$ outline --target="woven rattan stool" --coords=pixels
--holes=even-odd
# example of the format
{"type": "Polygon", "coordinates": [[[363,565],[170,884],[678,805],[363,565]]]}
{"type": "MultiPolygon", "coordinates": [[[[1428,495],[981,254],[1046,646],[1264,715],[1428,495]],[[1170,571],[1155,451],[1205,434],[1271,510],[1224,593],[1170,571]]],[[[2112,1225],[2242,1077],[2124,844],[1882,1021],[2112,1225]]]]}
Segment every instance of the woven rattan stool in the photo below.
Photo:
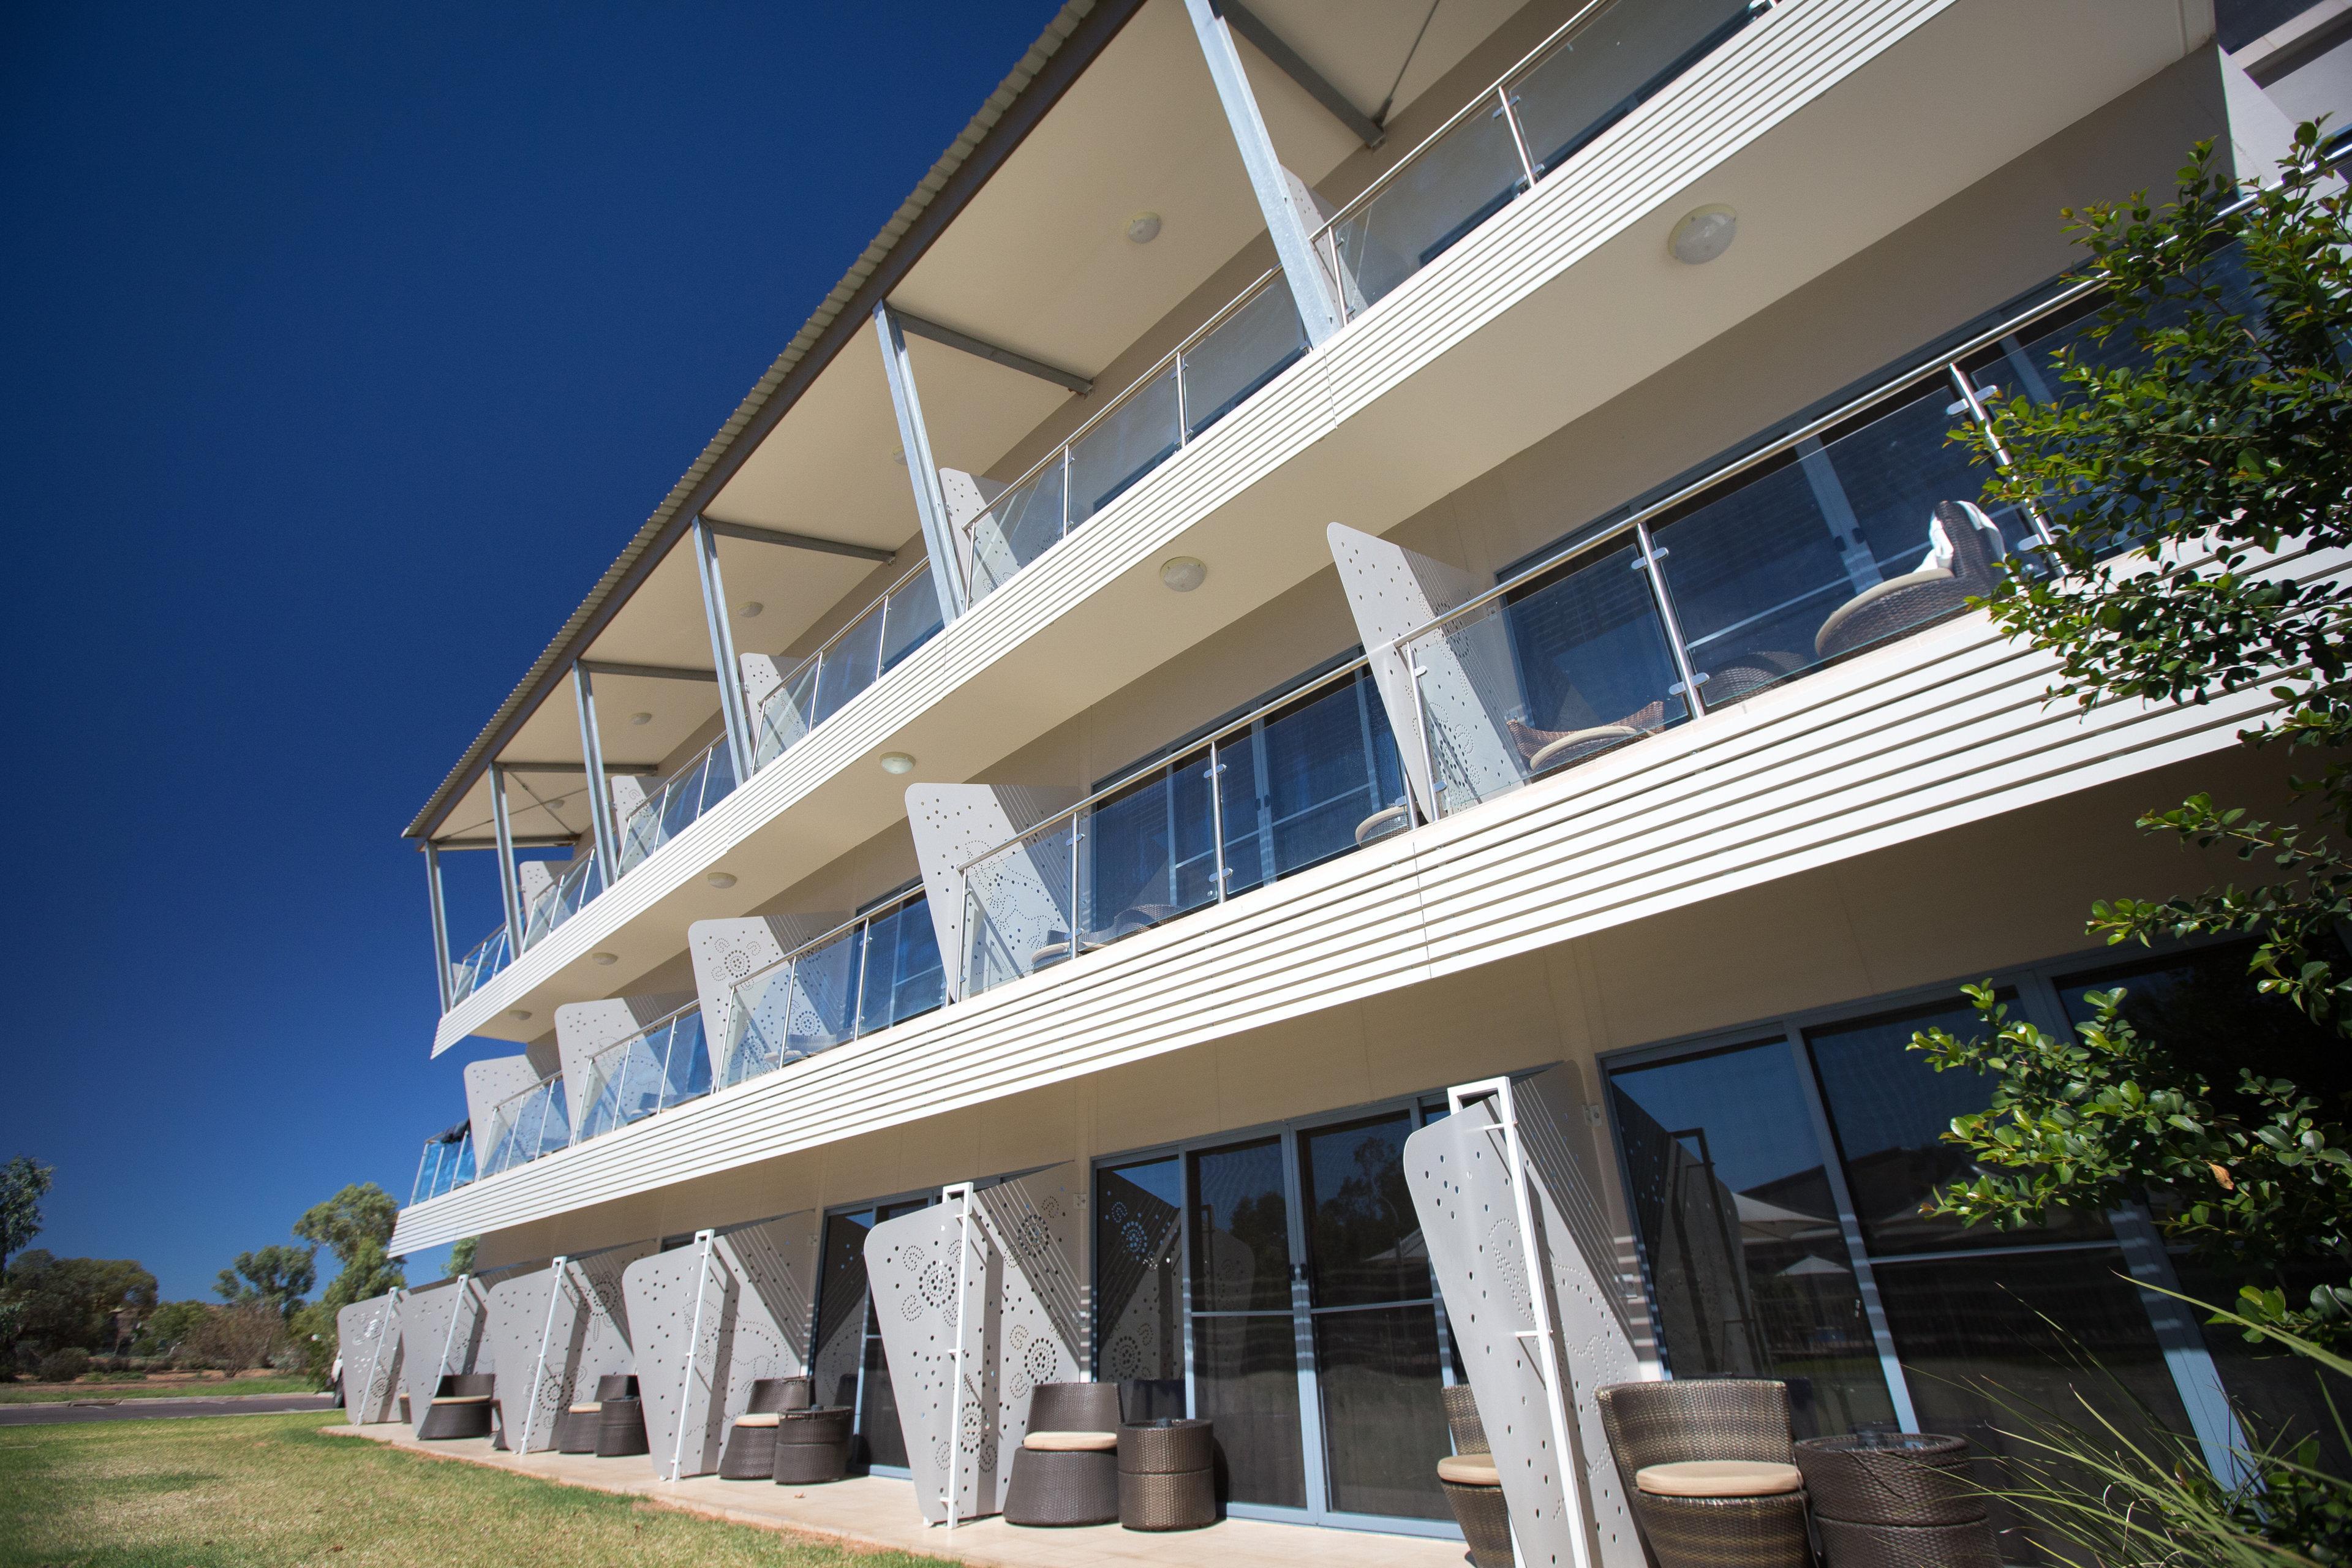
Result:
{"type": "Polygon", "coordinates": [[[842,1479],[846,1473],[853,1439],[853,1411],[848,1405],[795,1410],[782,1413],[774,1445],[773,1479],[778,1484],[795,1485],[821,1484],[842,1479]]]}
{"type": "Polygon", "coordinates": [[[1691,1379],[1606,1385],[1597,1394],[1604,1428],[1633,1513],[1660,1568],[1719,1568],[1727,1563],[1748,1568],[1808,1568],[1811,1561],[1806,1496],[1793,1464],[1786,1385],[1775,1380],[1691,1379]],[[1724,1464],[1777,1471],[1781,1479],[1771,1489],[1664,1492],[1643,1485],[1644,1470],[1724,1464]]]}
{"type": "Polygon", "coordinates": [[[601,1423],[602,1402],[589,1402],[572,1405],[555,1417],[552,1431],[552,1445],[557,1452],[569,1454],[587,1454],[595,1452],[601,1423]]]}
{"type": "Polygon", "coordinates": [[[598,1426],[594,1452],[601,1458],[648,1454],[649,1445],[641,1399],[630,1397],[604,1399],[598,1415],[598,1426]]]}
{"type": "Polygon", "coordinates": [[[773,1479],[777,1428],[782,1414],[755,1412],[740,1416],[730,1425],[718,1470],[719,1479],[730,1480],[765,1480],[773,1479]]]}
{"type": "Polygon", "coordinates": [[[1440,1485],[1463,1531],[1474,1568],[1511,1568],[1513,1559],[1507,1510],[1479,1414],[1469,1387],[1458,1384],[1439,1390],[1451,1432],[1455,1455],[1439,1464],[1440,1485]]]}
{"type": "Polygon", "coordinates": [[[495,1391],[495,1378],[488,1373],[448,1374],[442,1377],[415,1435],[423,1441],[489,1436],[491,1432],[491,1403],[495,1391]]]}
{"type": "Polygon", "coordinates": [[[1828,1568],[1995,1568],[2000,1557],[1988,1519],[1988,1498],[1969,1479],[1967,1441],[1961,1437],[1901,1433],[1891,1437],[1843,1436],[1809,1439],[1795,1446],[1795,1459],[1804,1475],[1828,1568]]]}
{"type": "Polygon", "coordinates": [[[1013,1459],[1002,1514],[1010,1524],[1056,1527],[1109,1523],[1120,1519],[1118,1449],[1121,1414],[1116,1384],[1040,1384],[1032,1392],[1026,1438],[1013,1459]]]}
{"type": "Polygon", "coordinates": [[[1119,1522],[1128,1529],[1155,1531],[1200,1529],[1215,1521],[1214,1451],[1212,1424],[1206,1420],[1164,1419],[1120,1426],[1118,1447],[1118,1496],[1119,1522]]]}

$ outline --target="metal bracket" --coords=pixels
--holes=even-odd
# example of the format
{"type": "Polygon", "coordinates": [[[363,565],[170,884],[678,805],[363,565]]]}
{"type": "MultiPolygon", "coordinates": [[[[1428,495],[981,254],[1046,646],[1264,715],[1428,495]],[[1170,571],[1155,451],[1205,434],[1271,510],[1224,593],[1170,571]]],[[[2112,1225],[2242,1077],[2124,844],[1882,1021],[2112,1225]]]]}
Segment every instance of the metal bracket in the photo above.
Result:
{"type": "Polygon", "coordinates": [[[1093,380],[908,312],[894,304],[890,309],[904,334],[930,341],[1062,387],[1080,395],[1089,395],[1094,386],[1093,380]]]}

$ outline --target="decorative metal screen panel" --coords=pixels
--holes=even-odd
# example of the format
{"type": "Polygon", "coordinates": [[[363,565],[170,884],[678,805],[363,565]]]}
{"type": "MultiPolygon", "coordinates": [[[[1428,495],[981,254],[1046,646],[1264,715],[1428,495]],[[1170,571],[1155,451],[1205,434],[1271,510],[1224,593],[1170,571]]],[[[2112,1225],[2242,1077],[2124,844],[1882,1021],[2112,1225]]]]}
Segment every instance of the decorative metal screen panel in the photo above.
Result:
{"type": "Polygon", "coordinates": [[[736,986],[848,919],[845,911],[698,921],[688,926],[689,952],[704,1022],[704,1036],[715,1086],[730,1083],[727,1051],[735,1036],[736,986]]]}
{"type": "Polygon", "coordinates": [[[343,1307],[337,1315],[338,1349],[342,1363],[341,1377],[348,1421],[356,1426],[391,1422],[397,1414],[396,1399],[402,1373],[403,1342],[399,1295],[392,1293],[343,1307]]]}
{"type": "Polygon", "coordinates": [[[1327,531],[1338,570],[1399,745],[1401,758],[1425,819],[1439,815],[1433,786],[1444,785],[1459,805],[1517,785],[1523,778],[1504,719],[1517,696],[1508,636],[1499,603],[1406,646],[1402,659],[1389,651],[1396,638],[1478,595],[1486,588],[1465,572],[1334,522],[1327,531]],[[1421,668],[1418,706],[1408,658],[1421,668]],[[1426,752],[1419,731],[1424,722],[1430,734],[1426,752]],[[1437,778],[1427,776],[1433,761],[1437,778]]]}
{"type": "Polygon", "coordinates": [[[876,1226],[865,1244],[868,1285],[889,1368],[918,1500],[927,1521],[949,1518],[948,1479],[953,1465],[956,1520],[1001,1512],[1013,1454],[1026,1434],[1030,1393],[1040,1383],[1080,1381],[1084,1359],[1080,1203],[1077,1167],[1066,1164],[993,1185],[972,1195],[968,1232],[960,1197],[876,1226]],[[955,1355],[960,1309],[962,1325],[961,1394],[955,1355]]]}
{"type": "Polygon", "coordinates": [[[562,1067],[569,1125],[576,1131],[583,1127],[601,1080],[594,1066],[599,1054],[697,1000],[692,992],[663,992],[561,1005],[554,1014],[559,1057],[562,1067]]]}
{"type": "Polygon", "coordinates": [[[1514,1173],[1495,1100],[1480,1100],[1410,1135],[1404,1147],[1407,1182],[1454,1334],[1501,1476],[1522,1563],[1643,1568],[1644,1558],[1601,1423],[1594,1390],[1606,1384],[1655,1378],[1659,1370],[1635,1355],[1625,1280],[1618,1271],[1598,1205],[1577,1167],[1557,1115],[1567,1087],[1561,1068],[1513,1087],[1524,1161],[1535,1173],[1528,1189],[1536,1257],[1544,1264],[1551,1322],[1537,1324],[1528,1259],[1517,1222],[1514,1173]],[[1553,1331],[1567,1382],[1568,1456],[1558,1457],[1538,1346],[1523,1331],[1553,1331]],[[1574,1509],[1564,1504],[1561,1468],[1580,1480],[1574,1509]],[[1579,1553],[1571,1531],[1587,1529],[1587,1553],[1579,1553]]]}
{"type": "Polygon", "coordinates": [[[525,1054],[481,1060],[467,1064],[462,1073],[478,1162],[490,1154],[496,1134],[494,1109],[513,1095],[528,1090],[543,1076],[525,1054]]]}
{"type": "Polygon", "coordinates": [[[540,1452],[554,1446],[556,1419],[572,1403],[592,1398],[600,1375],[625,1374],[635,1371],[622,1277],[626,1265],[651,1253],[656,1244],[648,1240],[602,1250],[502,1282],[488,1293],[487,1333],[509,1449],[540,1452]]]}
{"type": "MultiPolygon", "coordinates": [[[[951,1001],[961,997],[967,918],[965,864],[1084,798],[1082,790],[973,784],[918,784],[907,790],[908,818],[951,1001]]],[[[1035,931],[1039,942],[1056,923],[1067,926],[1051,888],[1068,883],[1067,860],[1056,874],[1030,864],[1026,854],[1006,858],[1019,865],[997,872],[987,895],[990,919],[1003,922],[999,933],[1008,942],[1018,941],[1017,931],[1035,931]]]]}
{"type": "Polygon", "coordinates": [[[439,1281],[406,1294],[401,1302],[400,1318],[404,1352],[400,1389],[411,1397],[411,1421],[420,1431],[441,1376],[496,1372],[488,1331],[487,1297],[497,1285],[540,1265],[522,1263],[439,1281]]]}
{"type": "Polygon", "coordinates": [[[716,1469],[728,1423],[746,1410],[754,1380],[803,1374],[812,1321],[818,1223],[815,1214],[806,1211],[719,1229],[712,1237],[628,1263],[622,1276],[653,1465],[660,1475],[692,1476],[716,1469]]]}

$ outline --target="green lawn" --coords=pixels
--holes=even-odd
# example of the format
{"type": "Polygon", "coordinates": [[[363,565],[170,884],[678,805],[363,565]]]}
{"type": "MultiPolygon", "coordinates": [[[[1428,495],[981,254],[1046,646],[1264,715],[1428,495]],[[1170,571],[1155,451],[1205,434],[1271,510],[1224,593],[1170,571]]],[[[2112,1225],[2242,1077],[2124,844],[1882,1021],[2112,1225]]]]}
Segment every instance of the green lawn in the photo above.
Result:
{"type": "Polygon", "coordinates": [[[317,1394],[316,1384],[306,1378],[272,1376],[209,1381],[111,1383],[78,1383],[71,1384],[0,1384],[0,1405],[97,1400],[170,1398],[216,1398],[259,1394],[317,1394]]]}
{"type": "Polygon", "coordinates": [[[706,1520],[625,1498],[575,1489],[472,1465],[405,1454],[363,1439],[321,1436],[341,1412],[0,1428],[0,1568],[907,1568],[937,1561],[896,1553],[858,1553],[828,1542],[706,1520]]]}

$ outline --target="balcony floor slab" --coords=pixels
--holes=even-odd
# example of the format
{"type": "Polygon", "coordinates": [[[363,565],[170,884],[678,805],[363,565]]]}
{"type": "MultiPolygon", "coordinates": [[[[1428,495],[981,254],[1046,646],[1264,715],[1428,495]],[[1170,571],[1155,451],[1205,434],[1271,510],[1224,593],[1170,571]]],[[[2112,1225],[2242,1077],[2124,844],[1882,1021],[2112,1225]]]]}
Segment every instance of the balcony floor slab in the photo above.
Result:
{"type": "Polygon", "coordinates": [[[404,1423],[324,1428],[329,1435],[363,1438],[433,1458],[465,1461],[585,1489],[634,1497],[731,1522],[819,1536],[866,1549],[899,1551],[996,1568],[1076,1568],[1088,1563],[1215,1565],[1219,1568],[1454,1568],[1463,1560],[1461,1542],[1242,1519],[1226,1519],[1203,1530],[1164,1533],[1130,1531],[1116,1525],[1045,1530],[1009,1526],[1000,1517],[979,1520],[950,1531],[921,1521],[910,1480],[860,1476],[823,1486],[792,1487],[698,1477],[673,1483],[658,1479],[646,1458],[600,1459],[592,1456],[494,1452],[488,1438],[419,1441],[404,1423]]]}

